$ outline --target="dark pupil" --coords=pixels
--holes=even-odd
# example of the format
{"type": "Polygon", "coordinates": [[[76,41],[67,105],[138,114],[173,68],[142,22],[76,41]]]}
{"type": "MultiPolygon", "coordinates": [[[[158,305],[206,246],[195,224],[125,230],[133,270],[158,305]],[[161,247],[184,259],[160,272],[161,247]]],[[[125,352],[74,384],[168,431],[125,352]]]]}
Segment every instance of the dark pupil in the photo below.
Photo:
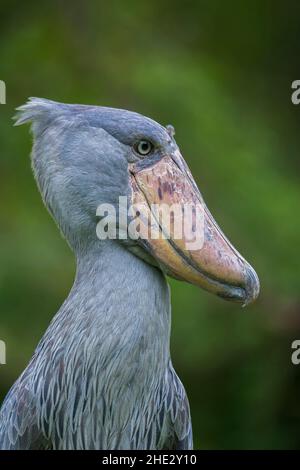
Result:
{"type": "Polygon", "coordinates": [[[143,152],[147,152],[149,150],[149,146],[148,142],[142,142],[141,145],[141,151],[143,152]]]}

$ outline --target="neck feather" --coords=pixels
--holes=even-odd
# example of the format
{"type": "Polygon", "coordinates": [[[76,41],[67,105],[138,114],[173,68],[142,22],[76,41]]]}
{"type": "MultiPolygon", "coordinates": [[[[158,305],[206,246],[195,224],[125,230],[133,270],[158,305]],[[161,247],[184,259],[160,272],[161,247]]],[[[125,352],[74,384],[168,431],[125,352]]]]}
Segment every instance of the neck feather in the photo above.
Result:
{"type": "Polygon", "coordinates": [[[170,306],[169,289],[165,277],[160,270],[151,266],[135,256],[117,242],[113,241],[106,241],[101,244],[95,244],[77,257],[77,271],[75,281],[68,297],[53,320],[42,342],[49,340],[57,342],[57,347],[64,346],[72,354],[85,354],[87,361],[101,361],[113,355],[118,354],[120,359],[126,361],[130,355],[137,354],[137,359],[143,356],[145,360],[149,360],[154,365],[156,361],[165,369],[169,359],[170,317],[170,306]]]}
{"type": "Polygon", "coordinates": [[[136,430],[149,426],[159,411],[163,393],[168,393],[170,359],[169,355],[170,313],[169,288],[162,273],[136,257],[116,242],[107,242],[100,248],[96,246],[78,257],[76,279],[69,295],[50,325],[29,365],[26,373],[34,393],[38,416],[41,420],[45,436],[54,443],[55,448],[83,448],[82,435],[86,440],[86,448],[130,448],[136,430]],[[59,433],[64,436],[63,440],[57,438],[59,433]]]}

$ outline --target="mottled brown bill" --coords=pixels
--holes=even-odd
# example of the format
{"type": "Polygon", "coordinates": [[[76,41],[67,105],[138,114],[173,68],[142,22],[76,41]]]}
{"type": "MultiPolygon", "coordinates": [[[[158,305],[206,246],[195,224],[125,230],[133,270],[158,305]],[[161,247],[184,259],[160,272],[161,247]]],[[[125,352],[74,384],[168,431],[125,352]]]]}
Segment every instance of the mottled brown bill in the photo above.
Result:
{"type": "Polygon", "coordinates": [[[226,299],[239,302],[245,305],[255,300],[259,292],[259,281],[256,273],[247,261],[241,256],[224,235],[206,206],[198,188],[180,152],[177,149],[174,153],[164,156],[157,162],[141,167],[137,164],[131,164],[130,171],[132,194],[132,205],[140,208],[135,215],[135,220],[140,232],[146,234],[143,240],[143,244],[162,269],[172,277],[189,282],[226,299]],[[201,209],[200,214],[196,209],[191,211],[188,217],[182,217],[182,237],[176,237],[175,226],[179,216],[178,206],[183,213],[187,206],[201,209]],[[169,210],[170,220],[167,228],[164,216],[169,210]],[[190,244],[192,239],[202,241],[198,247],[190,244]],[[173,206],[178,209],[172,211],[173,206]],[[158,212],[157,207],[162,208],[158,212]]]}

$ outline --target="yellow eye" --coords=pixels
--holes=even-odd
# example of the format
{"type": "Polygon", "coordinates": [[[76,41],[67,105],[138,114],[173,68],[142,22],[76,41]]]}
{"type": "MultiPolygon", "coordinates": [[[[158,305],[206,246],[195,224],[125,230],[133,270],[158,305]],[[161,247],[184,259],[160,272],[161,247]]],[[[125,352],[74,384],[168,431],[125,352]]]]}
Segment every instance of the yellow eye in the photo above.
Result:
{"type": "Polygon", "coordinates": [[[152,151],[153,147],[152,143],[150,141],[146,140],[141,140],[136,144],[135,149],[137,152],[138,153],[143,156],[147,155],[152,151]]]}

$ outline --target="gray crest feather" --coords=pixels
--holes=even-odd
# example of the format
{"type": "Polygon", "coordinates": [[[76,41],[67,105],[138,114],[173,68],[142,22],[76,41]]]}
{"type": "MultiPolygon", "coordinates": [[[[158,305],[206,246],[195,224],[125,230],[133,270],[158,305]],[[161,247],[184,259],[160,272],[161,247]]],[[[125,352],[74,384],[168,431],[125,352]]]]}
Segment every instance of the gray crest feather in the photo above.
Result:
{"type": "Polygon", "coordinates": [[[14,126],[18,126],[27,123],[31,122],[37,119],[43,119],[47,115],[53,117],[57,114],[58,109],[58,104],[53,101],[41,98],[31,97],[25,105],[19,106],[16,110],[17,112],[13,119],[15,120],[14,126]]]}

